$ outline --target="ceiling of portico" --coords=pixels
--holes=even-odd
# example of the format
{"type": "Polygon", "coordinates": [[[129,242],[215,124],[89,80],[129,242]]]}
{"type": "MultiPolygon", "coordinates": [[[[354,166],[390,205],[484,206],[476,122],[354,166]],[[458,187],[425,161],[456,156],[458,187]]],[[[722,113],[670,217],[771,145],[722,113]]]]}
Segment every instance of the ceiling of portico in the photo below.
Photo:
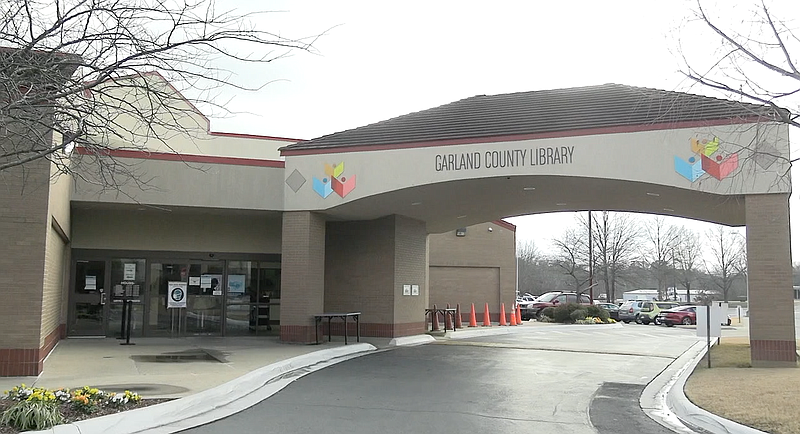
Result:
{"type": "Polygon", "coordinates": [[[624,211],[677,216],[735,226],[745,224],[744,197],[740,195],[719,195],[659,185],[605,179],[558,176],[503,176],[497,177],[446,182],[413,187],[356,200],[322,212],[332,219],[343,220],[367,220],[393,214],[402,215],[427,222],[428,232],[439,233],[470,225],[514,216],[552,212],[594,210],[624,211]]]}

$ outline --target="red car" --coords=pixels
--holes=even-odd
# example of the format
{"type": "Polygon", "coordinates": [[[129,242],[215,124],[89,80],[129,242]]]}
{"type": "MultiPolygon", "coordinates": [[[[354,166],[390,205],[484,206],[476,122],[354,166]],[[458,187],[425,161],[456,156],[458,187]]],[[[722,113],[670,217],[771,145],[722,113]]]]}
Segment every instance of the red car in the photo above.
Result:
{"type": "Polygon", "coordinates": [[[571,303],[577,303],[585,305],[591,305],[592,303],[588,295],[584,294],[579,295],[574,292],[553,291],[542,294],[531,302],[519,303],[521,314],[521,319],[526,320],[535,318],[541,320],[541,313],[544,308],[549,307],[554,307],[560,304],[571,303]]]}
{"type": "MultiPolygon", "coordinates": [[[[661,311],[658,315],[658,317],[661,323],[671,327],[677,324],[688,325],[696,325],[696,306],[687,305],[661,311]]],[[[727,317],[727,323],[723,323],[723,325],[730,325],[731,321],[730,317],[727,317]]]]}

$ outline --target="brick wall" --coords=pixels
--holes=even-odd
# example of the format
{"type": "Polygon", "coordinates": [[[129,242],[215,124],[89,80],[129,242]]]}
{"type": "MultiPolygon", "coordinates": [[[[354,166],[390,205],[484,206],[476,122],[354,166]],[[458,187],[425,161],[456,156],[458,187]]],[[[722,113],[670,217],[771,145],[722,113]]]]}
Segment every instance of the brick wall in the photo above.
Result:
{"type": "Polygon", "coordinates": [[[405,330],[401,327],[395,330],[397,336],[402,336],[421,333],[424,331],[415,329],[415,325],[424,322],[424,310],[429,302],[428,273],[428,236],[425,223],[420,221],[401,216],[395,216],[395,253],[394,276],[395,280],[393,291],[395,303],[394,308],[394,324],[409,324],[412,330],[405,330]],[[419,296],[403,296],[403,288],[405,284],[412,285],[419,285],[419,296]]]}
{"type": "Polygon", "coordinates": [[[747,229],[746,233],[747,241],[751,358],[754,366],[796,366],[796,350],[789,222],[789,194],[771,194],[767,195],[748,195],[745,199],[747,229]]]}
{"type": "Polygon", "coordinates": [[[511,226],[490,222],[467,227],[466,236],[458,237],[455,230],[430,236],[430,265],[431,269],[430,296],[430,305],[436,304],[440,307],[447,302],[454,306],[460,303],[462,310],[462,315],[465,319],[471,303],[475,303],[478,319],[482,319],[485,303],[489,303],[492,318],[499,318],[500,303],[504,303],[508,313],[514,304],[516,288],[516,256],[515,231],[511,226]]]}
{"type": "MultiPolygon", "coordinates": [[[[424,311],[427,299],[427,233],[423,222],[400,216],[389,216],[371,221],[329,222],[326,235],[325,294],[325,310],[330,312],[361,311],[361,333],[365,336],[393,337],[424,333],[424,311]],[[419,296],[403,296],[403,285],[419,285],[419,296]]],[[[341,329],[342,325],[333,327],[334,333],[341,329]]]]}
{"type": "Polygon", "coordinates": [[[49,183],[49,163],[45,161],[27,163],[24,168],[5,169],[0,176],[0,240],[3,250],[0,260],[0,344],[0,375],[35,375],[39,373],[39,353],[41,340],[42,298],[45,252],[45,239],[48,227],[47,202],[49,183]]]}
{"type": "Polygon", "coordinates": [[[314,342],[313,315],[323,311],[324,305],[325,236],[326,226],[324,217],[316,213],[302,211],[298,212],[284,212],[282,225],[281,318],[280,332],[282,342],[314,342]]]}
{"type": "Polygon", "coordinates": [[[392,298],[394,281],[394,217],[387,217],[369,221],[329,222],[326,230],[325,299],[325,312],[362,311],[361,321],[365,323],[390,323],[394,322],[393,302],[392,298]]]}
{"type": "Polygon", "coordinates": [[[61,324],[67,321],[61,316],[66,299],[64,295],[66,260],[68,247],[54,229],[50,227],[46,237],[46,245],[42,300],[40,341],[39,346],[44,347],[46,338],[61,324]]]}

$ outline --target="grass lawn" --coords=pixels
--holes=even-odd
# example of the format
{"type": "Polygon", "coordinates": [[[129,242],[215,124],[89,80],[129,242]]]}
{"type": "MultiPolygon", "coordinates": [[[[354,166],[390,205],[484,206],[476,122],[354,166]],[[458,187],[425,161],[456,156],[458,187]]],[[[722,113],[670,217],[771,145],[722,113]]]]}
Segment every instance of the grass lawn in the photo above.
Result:
{"type": "Polygon", "coordinates": [[[686,383],[685,394],[695,404],[712,413],[740,423],[766,432],[783,434],[796,433],[800,434],[800,406],[797,401],[800,390],[800,368],[752,368],[750,362],[750,353],[749,342],[745,340],[723,339],[722,343],[712,348],[711,354],[712,368],[708,370],[706,359],[701,361],[686,383]]]}

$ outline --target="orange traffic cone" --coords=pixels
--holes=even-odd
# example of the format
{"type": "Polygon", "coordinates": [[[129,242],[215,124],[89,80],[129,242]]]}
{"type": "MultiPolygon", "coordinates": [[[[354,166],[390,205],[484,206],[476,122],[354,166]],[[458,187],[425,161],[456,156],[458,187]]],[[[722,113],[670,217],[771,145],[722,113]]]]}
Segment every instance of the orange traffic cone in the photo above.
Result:
{"type": "Polygon", "coordinates": [[[522,323],[521,310],[520,306],[518,305],[517,304],[516,313],[517,318],[517,323],[520,324],[522,323]]]}
{"type": "Polygon", "coordinates": [[[512,311],[510,315],[510,326],[517,326],[518,324],[516,318],[516,314],[514,311],[514,309],[512,309],[512,311]]]}
{"type": "Polygon", "coordinates": [[[485,310],[483,320],[483,326],[491,326],[490,314],[489,309],[488,303],[486,303],[485,306],[485,310]]]}
{"type": "Polygon", "coordinates": [[[474,303],[472,303],[471,306],[469,327],[477,327],[476,314],[474,303]]]}
{"type": "Polygon", "coordinates": [[[437,310],[436,305],[433,305],[432,318],[432,326],[431,330],[434,331],[439,331],[440,329],[438,319],[438,314],[437,310]]]}
{"type": "Polygon", "coordinates": [[[449,329],[454,329],[453,326],[450,311],[449,313],[450,306],[449,302],[446,305],[446,309],[449,309],[445,311],[445,332],[449,329]]]}
{"type": "Polygon", "coordinates": [[[460,304],[457,304],[456,307],[455,328],[463,328],[462,320],[461,317],[460,304]]]}
{"type": "Polygon", "coordinates": [[[504,303],[501,303],[501,305],[499,323],[500,326],[507,326],[508,324],[506,320],[506,314],[505,312],[504,303]]]}

